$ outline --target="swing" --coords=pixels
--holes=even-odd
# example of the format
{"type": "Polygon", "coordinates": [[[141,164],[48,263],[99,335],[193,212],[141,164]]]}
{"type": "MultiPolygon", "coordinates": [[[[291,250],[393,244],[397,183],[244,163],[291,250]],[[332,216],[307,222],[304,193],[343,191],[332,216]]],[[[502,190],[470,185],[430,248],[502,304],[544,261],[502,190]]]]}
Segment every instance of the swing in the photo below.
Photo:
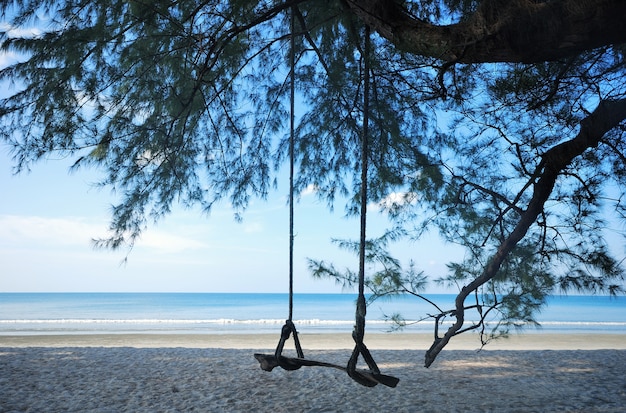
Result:
{"type": "Polygon", "coordinates": [[[294,11],[292,7],[291,15],[290,58],[291,71],[290,88],[290,142],[289,146],[290,166],[290,200],[289,204],[290,218],[289,275],[289,317],[282,328],[280,339],[274,354],[254,354],[262,369],[269,372],[278,366],[288,371],[297,370],[304,366],[313,367],[326,367],[338,369],[344,371],[356,382],[367,387],[373,387],[379,384],[394,388],[400,382],[398,378],[381,373],[371,354],[364,343],[366,304],[364,293],[365,243],[367,192],[367,141],[369,116],[368,112],[369,104],[369,27],[366,28],[366,51],[364,85],[364,106],[363,133],[361,149],[362,166],[361,171],[361,218],[359,264],[359,289],[356,307],[356,321],[352,336],[355,342],[355,347],[346,366],[309,359],[305,359],[293,320],[293,247],[294,237],[293,233],[294,185],[294,132],[295,118],[294,114],[295,86],[295,69],[294,11]],[[297,357],[287,357],[282,355],[284,343],[293,335],[297,357]],[[359,355],[363,356],[369,370],[357,369],[357,363],[359,355]]]}

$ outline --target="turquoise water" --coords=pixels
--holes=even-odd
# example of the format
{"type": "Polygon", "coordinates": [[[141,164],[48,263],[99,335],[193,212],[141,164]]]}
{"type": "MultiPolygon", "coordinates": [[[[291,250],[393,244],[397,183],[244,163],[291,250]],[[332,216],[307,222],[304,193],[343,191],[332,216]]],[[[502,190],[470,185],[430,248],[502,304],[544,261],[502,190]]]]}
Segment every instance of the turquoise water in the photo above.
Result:
{"type": "MultiPolygon", "coordinates": [[[[19,334],[86,334],[131,332],[138,333],[261,333],[278,331],[288,315],[288,298],[287,294],[189,293],[0,293],[0,335],[19,334]]],[[[602,296],[559,296],[550,298],[548,306],[537,316],[544,332],[574,333],[579,332],[614,333],[626,333],[626,297],[614,298],[602,296]]],[[[301,332],[350,332],[353,324],[356,296],[351,294],[296,294],[294,298],[294,319],[301,332]]],[[[392,326],[384,317],[397,312],[408,320],[419,320],[437,312],[431,305],[412,297],[403,297],[395,299],[375,302],[368,307],[367,326],[370,331],[388,331],[392,326]]],[[[453,308],[454,295],[427,295],[443,309],[453,308]]],[[[405,329],[406,332],[432,332],[433,319],[426,319],[405,329]]],[[[472,312],[468,312],[466,319],[473,320],[472,312]]],[[[536,330],[532,326],[528,331],[536,330]]]]}

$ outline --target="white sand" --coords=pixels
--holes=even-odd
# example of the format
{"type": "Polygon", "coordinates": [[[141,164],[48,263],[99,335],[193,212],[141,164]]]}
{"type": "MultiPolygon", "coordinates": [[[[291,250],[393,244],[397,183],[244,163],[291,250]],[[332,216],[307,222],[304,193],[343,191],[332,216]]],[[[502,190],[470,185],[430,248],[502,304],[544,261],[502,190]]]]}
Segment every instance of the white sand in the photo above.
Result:
{"type": "MultiPolygon", "coordinates": [[[[0,337],[0,412],[328,412],[626,412],[626,335],[590,336],[530,334],[515,338],[507,344],[503,341],[476,353],[476,337],[469,336],[456,342],[456,347],[469,346],[464,350],[444,350],[430,369],[423,368],[424,349],[428,346],[428,336],[394,335],[366,335],[366,341],[383,372],[400,378],[400,384],[394,389],[381,386],[367,388],[355,383],[344,373],[336,369],[305,367],[297,371],[287,372],[278,368],[271,372],[262,371],[252,354],[273,347],[278,337],[259,335],[236,336],[190,335],[129,335],[0,337]]],[[[306,357],[342,364],[348,360],[351,344],[348,337],[333,335],[301,335],[306,357]],[[309,350],[313,348],[329,348],[333,350],[309,350]]]]}
{"type": "MultiPolygon", "coordinates": [[[[193,348],[258,349],[274,349],[279,339],[279,331],[275,334],[114,334],[15,336],[0,336],[0,347],[117,347],[162,348],[185,347],[193,348]]],[[[507,339],[493,341],[485,349],[490,350],[571,350],[626,349],[626,332],[622,334],[553,334],[533,333],[514,335],[507,339]]],[[[366,342],[369,349],[394,350],[426,350],[432,343],[433,334],[390,333],[367,333],[366,342]]],[[[304,349],[317,350],[329,350],[352,349],[354,344],[350,333],[340,334],[301,334],[298,335],[304,349]]],[[[453,338],[446,348],[448,350],[476,350],[481,346],[477,334],[468,333],[453,338]]],[[[286,347],[293,343],[290,339],[286,347]]]]}

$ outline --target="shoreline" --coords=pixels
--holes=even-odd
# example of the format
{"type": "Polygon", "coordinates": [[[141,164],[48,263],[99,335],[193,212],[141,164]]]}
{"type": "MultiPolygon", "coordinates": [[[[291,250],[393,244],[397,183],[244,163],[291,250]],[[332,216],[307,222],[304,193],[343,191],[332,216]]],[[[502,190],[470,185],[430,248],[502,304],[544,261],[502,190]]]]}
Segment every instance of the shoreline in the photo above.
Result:
{"type": "MultiPolygon", "coordinates": [[[[279,332],[275,334],[184,334],[170,333],[166,334],[144,333],[56,334],[34,335],[0,335],[0,347],[92,347],[177,348],[253,349],[274,349],[280,337],[279,332]]],[[[495,350],[626,350],[626,334],[608,334],[576,333],[559,334],[551,333],[531,333],[529,334],[513,334],[509,337],[492,341],[482,348],[486,351],[495,350]]],[[[365,342],[370,350],[426,350],[432,344],[433,338],[432,334],[422,333],[370,333],[365,335],[365,342]]],[[[300,333],[299,338],[304,350],[333,350],[352,349],[354,345],[350,333],[330,333],[306,334],[300,333]]],[[[478,334],[470,333],[454,337],[444,350],[478,350],[481,346],[478,334]]],[[[293,349],[293,339],[286,341],[285,349],[293,349]]]]}

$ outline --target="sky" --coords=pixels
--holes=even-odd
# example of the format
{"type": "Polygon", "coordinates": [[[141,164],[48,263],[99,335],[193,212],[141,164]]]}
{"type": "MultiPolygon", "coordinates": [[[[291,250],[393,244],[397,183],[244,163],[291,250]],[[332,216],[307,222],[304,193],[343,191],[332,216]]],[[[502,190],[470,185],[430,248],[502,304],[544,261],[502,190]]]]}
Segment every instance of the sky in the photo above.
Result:
{"type": "MultiPolygon", "coordinates": [[[[0,143],[0,292],[288,292],[289,225],[286,188],[272,193],[267,201],[254,200],[243,216],[243,222],[236,222],[232,211],[227,204],[217,204],[208,217],[196,209],[174,208],[171,214],[157,224],[151,224],[131,251],[124,250],[112,251],[92,248],[92,239],[106,237],[111,207],[116,198],[106,189],[97,189],[94,184],[101,178],[97,171],[85,170],[69,173],[73,159],[49,159],[35,164],[30,171],[15,175],[8,145],[0,143]]],[[[342,205],[337,205],[333,214],[311,194],[304,194],[295,209],[294,292],[337,293],[345,291],[332,280],[313,280],[307,268],[307,257],[332,262],[339,268],[358,269],[358,258],[341,251],[330,240],[334,238],[359,239],[359,220],[344,218],[342,205]]],[[[451,246],[445,246],[433,236],[417,243],[407,242],[393,248],[391,252],[406,263],[413,258],[419,268],[436,277],[443,276],[445,265],[456,254],[451,246]]],[[[368,236],[380,235],[387,222],[375,211],[368,215],[368,236]]],[[[19,57],[3,53],[0,57],[0,67],[5,67],[19,57]]],[[[7,96],[8,84],[0,84],[0,97],[7,96]]],[[[282,178],[282,189],[287,187],[287,176],[282,178]]],[[[37,28],[27,29],[30,34],[37,33],[37,28]]]]}
{"type": "MultiPolygon", "coordinates": [[[[15,175],[8,146],[0,141],[0,292],[288,292],[289,232],[286,176],[282,177],[280,188],[265,200],[253,200],[243,216],[243,222],[237,222],[227,203],[217,204],[208,216],[195,209],[174,208],[171,214],[156,224],[151,224],[130,252],[125,249],[114,251],[93,248],[92,239],[106,237],[114,196],[107,188],[97,189],[94,184],[102,178],[97,171],[83,169],[70,174],[69,169],[75,159],[50,159],[34,164],[31,171],[15,175]]],[[[311,193],[304,193],[295,208],[295,226],[294,289],[296,293],[334,293],[345,292],[333,280],[313,280],[307,268],[307,258],[332,262],[339,268],[358,269],[358,258],[339,250],[331,239],[359,239],[359,222],[357,218],[345,218],[342,204],[338,203],[333,213],[311,193]]],[[[406,265],[410,259],[431,278],[445,276],[447,263],[463,256],[460,248],[441,242],[436,235],[429,234],[418,242],[407,241],[393,246],[390,251],[406,265]]],[[[368,237],[381,235],[388,222],[373,207],[368,215],[368,237]]],[[[10,64],[16,57],[4,53],[0,58],[0,68],[10,64]]],[[[427,289],[429,293],[454,292],[432,285],[427,289]]],[[[7,85],[0,84],[0,97],[7,95],[7,85]]],[[[623,239],[614,242],[623,256],[623,239]]]]}
{"type": "MultiPolygon", "coordinates": [[[[284,191],[271,194],[267,201],[254,200],[243,216],[243,222],[236,222],[228,204],[218,204],[208,217],[196,209],[175,208],[172,213],[157,224],[151,224],[130,253],[126,250],[111,251],[93,248],[91,239],[106,236],[110,215],[110,208],[115,199],[108,189],[97,189],[94,184],[100,178],[96,170],[84,170],[68,173],[72,159],[52,159],[35,164],[30,172],[14,175],[8,146],[2,142],[0,146],[0,187],[3,195],[0,199],[0,261],[2,265],[0,280],[0,292],[288,292],[288,208],[284,191]]],[[[338,268],[358,268],[358,258],[339,250],[331,241],[332,237],[358,239],[359,219],[344,217],[341,205],[331,212],[311,194],[304,194],[295,208],[294,292],[338,293],[345,292],[332,280],[314,280],[308,271],[306,257],[334,262],[338,268]]],[[[445,247],[431,238],[418,243],[402,243],[392,250],[405,260],[414,259],[422,269],[440,277],[445,269],[445,263],[451,258],[445,247]]],[[[374,236],[382,232],[387,220],[376,211],[371,211],[368,232],[374,236]]]]}

